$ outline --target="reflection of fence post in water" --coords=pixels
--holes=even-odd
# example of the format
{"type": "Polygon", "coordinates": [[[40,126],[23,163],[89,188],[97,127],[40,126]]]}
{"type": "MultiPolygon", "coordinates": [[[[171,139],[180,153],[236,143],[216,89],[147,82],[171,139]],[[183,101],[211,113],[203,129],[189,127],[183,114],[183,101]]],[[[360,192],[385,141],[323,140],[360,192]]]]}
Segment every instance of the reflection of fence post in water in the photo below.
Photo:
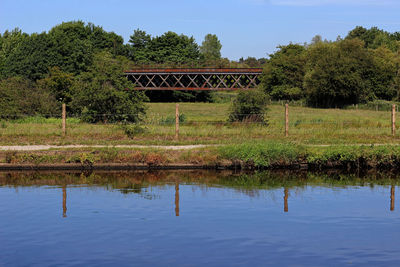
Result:
{"type": "Polygon", "coordinates": [[[390,210],[393,211],[394,211],[395,197],[395,187],[393,184],[391,187],[391,201],[390,210]]]}
{"type": "Polygon", "coordinates": [[[175,215],[178,216],[179,216],[179,182],[176,182],[175,187],[175,215]]]}
{"type": "Polygon", "coordinates": [[[66,186],[65,184],[62,188],[63,192],[63,217],[67,217],[66,212],[67,212],[66,201],[67,195],[66,190],[66,186]]]}
{"type": "Polygon", "coordinates": [[[284,212],[288,212],[288,188],[285,187],[284,190],[284,212]]]}

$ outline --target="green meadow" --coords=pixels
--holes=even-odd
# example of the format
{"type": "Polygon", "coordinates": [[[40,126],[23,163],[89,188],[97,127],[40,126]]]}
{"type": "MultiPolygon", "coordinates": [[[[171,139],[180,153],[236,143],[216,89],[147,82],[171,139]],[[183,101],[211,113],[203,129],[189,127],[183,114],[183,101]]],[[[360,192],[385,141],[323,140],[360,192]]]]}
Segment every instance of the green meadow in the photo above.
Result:
{"type": "Polygon", "coordinates": [[[284,137],[284,106],[276,103],[268,106],[267,116],[268,124],[250,123],[231,123],[227,122],[230,103],[179,103],[179,109],[181,120],[179,131],[179,139],[175,140],[175,103],[148,103],[148,109],[146,118],[139,126],[104,123],[91,124],[81,122],[79,118],[67,118],[67,134],[63,137],[61,129],[61,119],[57,118],[28,117],[16,120],[6,121],[0,121],[0,145],[54,144],[58,145],[69,144],[100,144],[104,145],[133,144],[171,145],[176,144],[238,144],[251,141],[268,141],[287,142],[305,145],[374,144],[400,144],[400,133],[392,137],[391,130],[391,115],[389,111],[381,111],[357,109],[319,109],[296,106],[289,106],[289,137],[284,137]]]}

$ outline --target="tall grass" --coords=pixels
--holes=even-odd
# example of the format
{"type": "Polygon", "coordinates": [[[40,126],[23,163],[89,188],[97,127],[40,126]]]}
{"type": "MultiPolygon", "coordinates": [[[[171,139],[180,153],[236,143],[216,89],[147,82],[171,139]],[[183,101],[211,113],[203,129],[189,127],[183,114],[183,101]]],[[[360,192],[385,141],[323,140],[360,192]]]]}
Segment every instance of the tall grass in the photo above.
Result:
{"type": "Polygon", "coordinates": [[[302,146],[291,143],[281,143],[269,141],[263,141],[261,142],[256,142],[246,143],[234,145],[223,146],[219,148],[219,152],[223,158],[229,159],[233,161],[238,160],[242,161],[248,164],[254,164],[255,167],[269,167],[275,164],[291,164],[305,157],[306,155],[306,149],[302,146]]]}
{"type": "Polygon", "coordinates": [[[162,145],[175,144],[239,144],[250,140],[259,141],[268,141],[287,142],[316,145],[325,144],[400,144],[400,135],[393,137],[391,133],[391,120],[389,111],[324,109],[315,109],[296,106],[289,106],[289,138],[284,137],[284,107],[280,105],[269,105],[267,114],[268,126],[252,123],[228,123],[229,103],[180,103],[180,113],[185,115],[185,120],[180,126],[180,133],[179,140],[175,140],[175,126],[173,122],[175,115],[175,103],[149,103],[149,110],[146,120],[141,124],[147,130],[129,137],[118,124],[109,124],[103,123],[93,124],[83,123],[77,118],[67,118],[67,134],[64,138],[61,134],[61,119],[55,118],[29,117],[13,121],[2,121],[0,125],[0,145],[29,144],[154,144],[162,145]],[[172,123],[165,123],[167,117],[172,123]]]}

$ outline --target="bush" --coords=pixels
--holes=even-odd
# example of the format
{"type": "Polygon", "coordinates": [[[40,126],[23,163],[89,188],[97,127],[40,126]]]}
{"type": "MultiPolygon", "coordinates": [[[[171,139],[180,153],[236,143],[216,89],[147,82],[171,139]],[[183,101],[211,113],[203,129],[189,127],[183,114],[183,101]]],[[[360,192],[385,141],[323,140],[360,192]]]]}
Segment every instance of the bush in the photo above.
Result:
{"type": "Polygon", "coordinates": [[[108,53],[101,53],[96,55],[93,65],[88,72],[82,73],[76,80],[72,88],[72,93],[71,110],[81,116],[83,121],[92,122],[131,122],[135,123],[142,120],[146,112],[146,107],[143,102],[148,99],[143,92],[135,91],[131,82],[122,75],[123,67],[108,53]]]}
{"type": "Polygon", "coordinates": [[[136,124],[131,125],[127,124],[123,124],[121,127],[124,131],[126,135],[130,138],[132,138],[137,135],[145,133],[147,130],[147,128],[141,126],[136,124]]]}
{"type": "Polygon", "coordinates": [[[235,100],[234,100],[230,109],[229,120],[231,122],[237,121],[252,122],[260,122],[265,123],[266,121],[265,115],[266,111],[266,98],[265,94],[258,90],[249,90],[247,91],[240,91],[235,100]]]}

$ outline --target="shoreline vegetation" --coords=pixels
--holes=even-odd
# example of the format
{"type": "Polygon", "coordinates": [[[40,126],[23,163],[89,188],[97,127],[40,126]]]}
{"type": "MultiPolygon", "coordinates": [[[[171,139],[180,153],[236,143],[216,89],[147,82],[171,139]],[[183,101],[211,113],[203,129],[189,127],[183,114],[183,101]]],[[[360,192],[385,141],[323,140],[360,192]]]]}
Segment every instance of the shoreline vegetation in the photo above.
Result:
{"type": "Polygon", "coordinates": [[[295,144],[290,142],[282,143],[267,141],[255,142],[187,150],[140,149],[130,150],[120,148],[90,149],[73,149],[26,152],[10,151],[0,151],[0,170],[97,170],[133,170],[180,169],[214,169],[219,170],[223,169],[252,171],[272,169],[308,170],[316,171],[334,169],[352,172],[365,172],[369,170],[388,171],[395,171],[400,170],[400,147],[391,145],[367,146],[339,146],[313,147],[295,144]]]}

